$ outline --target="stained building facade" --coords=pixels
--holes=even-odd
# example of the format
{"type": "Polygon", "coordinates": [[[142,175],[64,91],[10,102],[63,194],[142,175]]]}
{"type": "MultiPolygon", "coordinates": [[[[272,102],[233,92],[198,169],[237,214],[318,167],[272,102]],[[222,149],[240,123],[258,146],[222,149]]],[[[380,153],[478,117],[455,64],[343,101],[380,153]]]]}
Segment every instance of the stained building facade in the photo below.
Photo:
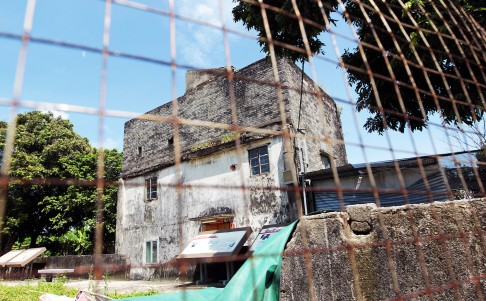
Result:
{"type": "Polygon", "coordinates": [[[280,84],[276,83],[273,67],[268,59],[263,59],[239,70],[233,70],[229,75],[226,68],[188,71],[186,75],[186,93],[175,101],[164,104],[125,124],[122,177],[119,188],[116,248],[117,253],[129,255],[131,263],[130,278],[149,278],[159,265],[176,257],[190,240],[200,231],[238,227],[251,227],[254,235],[265,225],[296,220],[296,201],[289,189],[299,175],[335,165],[340,166],[347,164],[339,111],[334,101],[305,74],[302,84],[302,71],[291,62],[284,59],[276,60],[280,84]],[[172,118],[175,102],[180,123],[175,130],[172,118]],[[229,127],[236,120],[238,134],[229,127]],[[176,164],[175,155],[179,154],[180,164],[176,164]],[[304,91],[301,98],[301,84],[304,91]]]}

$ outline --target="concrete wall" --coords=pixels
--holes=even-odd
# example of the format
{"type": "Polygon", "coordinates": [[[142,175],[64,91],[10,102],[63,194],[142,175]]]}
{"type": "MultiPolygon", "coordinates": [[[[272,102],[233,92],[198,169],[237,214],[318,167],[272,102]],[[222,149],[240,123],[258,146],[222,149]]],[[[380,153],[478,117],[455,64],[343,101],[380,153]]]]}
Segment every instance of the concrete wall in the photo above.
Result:
{"type": "Polygon", "coordinates": [[[290,221],[290,211],[286,192],[278,189],[283,183],[282,174],[283,164],[282,137],[274,137],[244,145],[239,160],[236,149],[223,150],[212,155],[182,162],[180,171],[183,185],[191,186],[181,190],[179,196],[174,186],[177,182],[175,167],[170,167],[142,176],[123,180],[119,193],[117,224],[117,236],[116,253],[121,254],[128,254],[131,262],[131,278],[149,278],[154,271],[154,265],[145,265],[145,240],[157,240],[159,244],[158,262],[162,263],[170,260],[179,254],[199,231],[201,222],[189,220],[212,208],[228,207],[235,212],[234,221],[237,227],[250,226],[254,230],[253,237],[263,225],[290,221]],[[270,164],[270,173],[250,177],[248,149],[268,144],[270,164]],[[157,175],[158,181],[158,199],[149,201],[145,200],[144,178],[157,175]],[[238,164],[238,168],[234,172],[229,168],[234,164],[238,164]],[[242,185],[248,186],[248,190],[241,190],[242,185]]]}
{"type": "Polygon", "coordinates": [[[347,212],[321,214],[302,218],[286,248],[283,260],[281,282],[281,300],[481,300],[486,296],[486,284],[485,280],[486,266],[484,235],[486,228],[486,205],[483,199],[471,201],[461,201],[383,208],[377,208],[373,205],[348,206],[347,212]]]}
{"type": "MultiPolygon", "coordinates": [[[[34,260],[34,275],[36,275],[38,269],[74,269],[74,273],[70,273],[68,277],[79,277],[88,278],[93,275],[95,260],[94,256],[88,255],[70,255],[68,256],[47,256],[39,257],[34,260]]],[[[112,278],[127,278],[130,270],[130,261],[126,255],[114,254],[103,254],[101,257],[102,271],[112,278]]]]}

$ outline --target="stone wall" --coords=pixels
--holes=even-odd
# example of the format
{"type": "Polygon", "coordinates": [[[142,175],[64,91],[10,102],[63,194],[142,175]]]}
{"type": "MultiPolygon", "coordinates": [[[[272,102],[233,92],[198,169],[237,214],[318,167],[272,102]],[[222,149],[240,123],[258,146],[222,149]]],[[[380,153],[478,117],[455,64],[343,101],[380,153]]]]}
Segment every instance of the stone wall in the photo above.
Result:
{"type": "MultiPolygon", "coordinates": [[[[234,79],[229,82],[224,68],[188,71],[188,78],[198,84],[190,85],[185,95],[177,99],[179,117],[189,120],[219,123],[229,125],[233,124],[231,105],[233,99],[236,105],[237,124],[241,126],[281,130],[282,119],[272,65],[266,58],[234,72],[234,79]]],[[[169,119],[173,113],[173,103],[169,102],[146,113],[152,120],[146,120],[142,118],[132,119],[125,124],[123,160],[123,178],[132,177],[169,166],[174,165],[174,132],[172,124],[169,119]]],[[[320,103],[316,96],[317,92],[311,80],[306,75],[300,127],[307,130],[306,135],[321,136],[318,140],[308,140],[307,143],[312,151],[310,154],[312,170],[321,169],[319,151],[331,152],[328,145],[323,140],[326,131],[331,141],[342,140],[342,132],[339,114],[332,99],[321,90],[322,96],[320,103]]],[[[209,126],[180,125],[179,132],[182,161],[199,156],[202,149],[211,149],[225,141],[234,141],[234,136],[230,131],[209,126]]],[[[300,99],[300,69],[287,60],[278,59],[278,69],[282,87],[282,99],[285,105],[285,113],[292,130],[297,128],[300,99]]],[[[332,152],[337,159],[337,166],[347,163],[343,144],[336,144],[332,152]]],[[[242,144],[265,136],[249,132],[242,134],[242,144]]]]}
{"type": "MultiPolygon", "coordinates": [[[[170,140],[174,138],[173,127],[171,123],[138,119],[132,119],[125,124],[124,144],[123,177],[139,175],[151,170],[157,170],[174,164],[174,150],[170,140]],[[142,155],[139,155],[138,147],[142,147],[142,155]]],[[[274,83],[271,66],[264,61],[260,61],[236,72],[237,78],[232,85],[237,105],[238,125],[255,127],[279,129],[280,115],[274,86],[265,82],[274,83]],[[249,82],[240,78],[257,79],[262,82],[249,82]]],[[[198,85],[187,91],[185,95],[177,98],[179,117],[190,120],[206,121],[230,125],[232,123],[231,98],[228,81],[225,74],[214,80],[212,80],[198,85]]],[[[179,128],[180,144],[183,158],[190,158],[190,153],[219,144],[222,137],[227,136],[230,141],[232,132],[216,128],[187,125],[183,125],[179,128]]],[[[155,117],[160,116],[166,118],[172,116],[172,101],[146,113],[155,117]]],[[[193,70],[190,77],[196,77],[193,70]]],[[[203,70],[201,76],[206,77],[203,70]]],[[[219,77],[216,73],[213,77],[219,77]]]]}
{"type": "Polygon", "coordinates": [[[347,211],[305,217],[301,219],[286,249],[283,260],[281,282],[281,300],[481,300],[486,296],[486,260],[485,255],[486,205],[482,199],[471,201],[461,201],[383,208],[377,208],[373,205],[348,206],[347,211]]]}
{"type": "Polygon", "coordinates": [[[334,100],[319,87],[304,73],[304,78],[302,98],[302,104],[300,101],[301,95],[300,95],[302,72],[295,64],[288,64],[284,69],[283,84],[286,88],[285,92],[289,100],[293,100],[288,102],[289,114],[289,122],[295,131],[298,126],[300,133],[306,135],[305,142],[307,155],[306,160],[308,164],[305,171],[310,172],[323,169],[323,164],[321,160],[321,155],[326,154],[333,159],[333,163],[337,166],[341,166],[347,164],[347,159],[339,111],[334,100]]]}
{"type": "MultiPolygon", "coordinates": [[[[69,255],[67,256],[49,256],[39,257],[34,260],[34,266],[39,268],[33,270],[35,274],[37,269],[74,269],[74,273],[70,273],[68,277],[79,277],[88,278],[93,275],[95,261],[94,256],[88,255],[69,255]]],[[[127,278],[130,270],[130,261],[127,255],[113,254],[101,254],[102,262],[102,271],[110,277],[121,278],[127,278]]]]}

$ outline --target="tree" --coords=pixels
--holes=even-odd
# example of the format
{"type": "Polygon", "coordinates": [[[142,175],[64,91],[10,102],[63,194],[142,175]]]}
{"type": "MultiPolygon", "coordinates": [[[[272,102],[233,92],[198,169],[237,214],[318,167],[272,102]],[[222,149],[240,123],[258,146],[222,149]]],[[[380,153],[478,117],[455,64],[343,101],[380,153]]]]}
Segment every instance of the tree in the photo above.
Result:
{"type": "MultiPolygon", "coordinates": [[[[74,235],[81,233],[84,240],[82,250],[87,253],[91,252],[95,224],[97,195],[95,183],[97,171],[98,151],[90,145],[87,139],[80,136],[73,131],[73,125],[60,117],[54,117],[52,113],[45,114],[37,111],[17,115],[17,129],[9,174],[10,180],[8,187],[6,217],[1,245],[2,251],[8,250],[15,244],[28,243],[30,247],[41,245],[46,247],[53,254],[63,254],[72,247],[65,241],[74,235]]],[[[106,247],[104,252],[111,251],[114,244],[114,233],[116,210],[116,185],[121,169],[121,154],[115,150],[105,151],[105,160],[106,170],[105,179],[108,183],[103,192],[105,222],[104,227],[106,247]]],[[[7,123],[0,122],[0,148],[4,148],[7,123]]]]}
{"type": "MultiPolygon", "coordinates": [[[[274,40],[304,49],[304,41],[297,20],[288,15],[295,15],[294,7],[291,0],[265,0],[264,3],[279,10],[266,9],[266,13],[271,33],[274,40]]],[[[300,13],[304,18],[321,25],[317,26],[306,23],[304,25],[310,49],[312,53],[323,53],[322,49],[325,45],[318,37],[324,29],[322,13],[317,3],[313,1],[297,0],[300,13]]],[[[233,0],[239,4],[232,11],[235,22],[242,21],[248,30],[255,29],[262,38],[267,38],[260,6],[252,4],[243,1],[233,0]]],[[[308,59],[306,53],[297,52],[280,45],[274,45],[275,53],[280,56],[284,56],[296,61],[303,61],[308,59]]],[[[269,53],[269,44],[264,40],[260,40],[259,43],[265,53],[269,53]]],[[[328,0],[327,3],[335,10],[338,5],[338,1],[332,0],[328,0]]],[[[330,10],[326,7],[325,12],[329,20],[334,24],[335,20],[330,18],[330,10]]]]}
{"type": "Polygon", "coordinates": [[[466,151],[479,150],[483,148],[486,144],[486,119],[483,118],[480,122],[476,122],[471,126],[464,126],[464,125],[451,128],[443,128],[442,131],[444,135],[443,142],[449,144],[454,151],[462,152],[466,151]]]}
{"type": "MultiPolygon", "coordinates": [[[[367,110],[372,116],[368,118],[364,126],[369,132],[383,133],[386,128],[403,132],[408,126],[412,131],[421,130],[427,126],[427,119],[430,115],[439,112],[444,123],[458,125],[462,124],[471,125],[483,118],[485,87],[484,68],[486,64],[484,52],[480,46],[485,37],[485,32],[469,19],[457,14],[456,10],[464,9],[473,15],[480,26],[485,27],[484,1],[474,0],[436,1],[413,0],[405,1],[398,0],[382,1],[348,1],[343,1],[346,7],[346,17],[357,29],[357,34],[364,47],[346,51],[342,57],[351,84],[355,87],[358,97],[356,106],[358,111],[367,110]],[[451,21],[459,22],[458,27],[451,21]]],[[[301,33],[296,20],[273,10],[267,9],[268,21],[274,39],[304,49],[301,33]]],[[[324,30],[324,20],[316,1],[296,1],[302,16],[322,25],[318,26],[306,24],[305,28],[313,53],[319,53],[323,44],[317,38],[324,30]]],[[[242,21],[248,29],[255,29],[261,37],[266,38],[260,5],[249,1],[240,3],[233,11],[234,21],[242,21]]],[[[308,59],[303,53],[277,47],[277,55],[285,56],[295,61],[308,59]]],[[[291,0],[285,1],[262,1],[286,12],[294,13],[291,0]]],[[[336,8],[336,2],[332,0],[322,0],[327,15],[336,8]]],[[[263,50],[268,53],[268,45],[260,39],[263,50]]]]}
{"type": "MultiPolygon", "coordinates": [[[[382,133],[386,128],[403,132],[408,125],[411,130],[421,130],[427,126],[427,118],[438,111],[444,123],[456,125],[464,124],[472,125],[482,119],[485,106],[483,97],[486,93],[481,67],[486,61],[480,54],[477,62],[474,58],[477,54],[472,46],[460,41],[468,40],[473,41],[478,39],[465,27],[474,28],[469,20],[454,13],[454,7],[465,8],[475,13],[480,3],[476,1],[449,1],[446,7],[438,1],[411,0],[405,3],[406,10],[400,4],[399,0],[385,2],[373,1],[376,9],[389,18],[384,25],[382,16],[375,9],[368,9],[363,14],[363,7],[353,1],[349,1],[346,6],[349,15],[356,16],[350,21],[357,27],[360,40],[376,48],[368,46],[363,47],[364,52],[358,48],[345,52],[342,58],[347,68],[349,82],[353,84],[358,95],[357,104],[358,111],[366,109],[373,115],[367,119],[364,126],[368,131],[382,133]],[[362,56],[366,56],[370,71],[376,76],[371,77],[364,71],[368,70],[362,56]],[[414,23],[419,25],[420,29],[401,25],[414,23]],[[391,36],[385,29],[387,25],[395,35],[391,36]],[[460,26],[455,26],[451,20],[461,21],[460,26]],[[481,80],[483,85],[475,83],[475,78],[481,80]]],[[[372,7],[371,1],[361,1],[372,7]]],[[[479,20],[484,27],[484,18],[479,20]]]]}

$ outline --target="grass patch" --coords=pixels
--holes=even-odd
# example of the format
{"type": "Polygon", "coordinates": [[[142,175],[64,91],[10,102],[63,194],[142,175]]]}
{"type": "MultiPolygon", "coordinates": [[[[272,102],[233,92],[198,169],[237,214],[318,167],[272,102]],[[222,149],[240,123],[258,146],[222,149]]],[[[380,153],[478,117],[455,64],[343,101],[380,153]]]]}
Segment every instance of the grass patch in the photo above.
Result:
{"type": "Polygon", "coordinates": [[[104,294],[107,296],[114,299],[121,299],[130,297],[143,296],[148,296],[162,294],[156,290],[152,289],[148,290],[150,291],[144,292],[136,292],[128,294],[121,294],[116,292],[109,294],[104,294]]]}
{"type": "Polygon", "coordinates": [[[38,301],[40,296],[45,293],[60,295],[65,295],[70,297],[74,297],[79,290],[65,286],[64,287],[64,282],[56,281],[51,283],[47,283],[43,281],[33,281],[30,283],[14,286],[9,286],[0,284],[0,301],[12,301],[17,300],[34,301],[38,301]]]}
{"type": "MultiPolygon", "coordinates": [[[[78,292],[78,290],[64,285],[65,282],[54,279],[53,283],[47,283],[41,280],[37,281],[28,282],[24,284],[13,286],[4,285],[0,283],[0,301],[16,301],[20,300],[25,301],[38,301],[40,296],[45,293],[48,293],[58,295],[63,295],[74,298],[78,292]]],[[[158,291],[152,289],[147,292],[138,292],[127,294],[116,293],[118,292],[103,294],[114,299],[119,299],[137,296],[146,296],[160,294],[158,291]]]]}

